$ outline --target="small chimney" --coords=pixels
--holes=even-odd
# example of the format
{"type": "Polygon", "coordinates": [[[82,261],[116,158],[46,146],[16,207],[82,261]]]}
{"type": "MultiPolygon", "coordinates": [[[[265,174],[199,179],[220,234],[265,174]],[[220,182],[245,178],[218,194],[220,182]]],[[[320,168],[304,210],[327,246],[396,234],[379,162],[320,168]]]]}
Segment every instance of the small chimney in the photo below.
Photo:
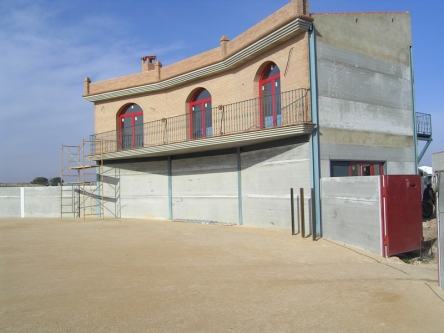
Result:
{"type": "Polygon", "coordinates": [[[156,76],[157,80],[160,80],[161,78],[161,72],[162,64],[158,61],[156,61],[154,65],[155,67],[156,76]]]}
{"type": "Polygon", "coordinates": [[[141,58],[142,62],[142,72],[153,70],[155,69],[155,67],[154,65],[156,61],[156,55],[152,55],[154,56],[145,56],[141,58]]]}
{"type": "Polygon", "coordinates": [[[229,40],[227,36],[223,35],[220,40],[220,44],[221,54],[222,58],[225,58],[227,55],[227,49],[229,40]]]}
{"type": "Polygon", "coordinates": [[[84,93],[85,97],[87,95],[89,95],[89,86],[91,82],[91,81],[87,76],[84,80],[84,93]]]}

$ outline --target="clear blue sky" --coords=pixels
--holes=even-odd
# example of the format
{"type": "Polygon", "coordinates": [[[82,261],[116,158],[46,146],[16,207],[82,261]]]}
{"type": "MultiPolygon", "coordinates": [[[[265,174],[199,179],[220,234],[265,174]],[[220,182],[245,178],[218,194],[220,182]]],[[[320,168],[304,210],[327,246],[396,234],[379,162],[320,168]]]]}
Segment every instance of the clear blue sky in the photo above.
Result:
{"type": "MultiPolygon", "coordinates": [[[[83,79],[88,76],[92,82],[140,72],[140,58],[145,55],[156,54],[164,66],[218,46],[220,37],[226,35],[232,39],[286,4],[291,0],[164,0],[160,1],[144,0],[126,0],[102,1],[1,0],[0,5],[0,102],[1,128],[0,145],[0,182],[29,182],[37,176],[54,177],[59,176],[60,144],[78,145],[93,132],[93,104],[83,100],[83,79]]],[[[332,12],[407,11],[411,12],[415,70],[417,111],[432,114],[434,141],[420,164],[431,165],[431,152],[444,151],[444,67],[442,63],[444,47],[444,21],[441,16],[444,11],[444,0],[419,1],[415,0],[310,0],[311,13],[332,12]]]]}

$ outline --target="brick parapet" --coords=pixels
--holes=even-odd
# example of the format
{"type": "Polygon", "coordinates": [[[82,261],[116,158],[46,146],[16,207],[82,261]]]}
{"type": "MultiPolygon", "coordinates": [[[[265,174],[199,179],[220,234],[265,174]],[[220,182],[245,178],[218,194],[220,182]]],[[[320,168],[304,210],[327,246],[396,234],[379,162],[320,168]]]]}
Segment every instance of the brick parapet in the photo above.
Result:
{"type": "Polygon", "coordinates": [[[137,103],[144,111],[144,123],[165,118],[182,115],[189,112],[188,103],[190,97],[197,88],[205,88],[211,93],[213,107],[242,101],[259,97],[259,80],[262,72],[267,63],[274,62],[281,70],[281,83],[282,91],[286,91],[301,88],[309,89],[308,42],[308,32],[296,36],[260,54],[237,67],[217,74],[197,79],[169,89],[130,96],[95,102],[95,133],[100,133],[116,130],[119,111],[130,103],[137,103]]]}

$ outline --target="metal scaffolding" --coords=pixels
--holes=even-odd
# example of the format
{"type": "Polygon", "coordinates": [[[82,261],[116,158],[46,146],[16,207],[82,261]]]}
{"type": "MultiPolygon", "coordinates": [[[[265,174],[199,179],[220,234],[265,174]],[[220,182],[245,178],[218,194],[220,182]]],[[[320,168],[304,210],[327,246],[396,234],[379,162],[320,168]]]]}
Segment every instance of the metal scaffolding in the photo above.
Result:
{"type": "Polygon", "coordinates": [[[87,216],[96,216],[104,218],[103,176],[103,152],[101,140],[82,140],[82,144],[77,146],[61,145],[60,167],[61,189],[61,218],[68,217],[78,218],[83,217],[85,220],[87,216]],[[88,158],[93,150],[98,160],[94,162],[88,158]]]}

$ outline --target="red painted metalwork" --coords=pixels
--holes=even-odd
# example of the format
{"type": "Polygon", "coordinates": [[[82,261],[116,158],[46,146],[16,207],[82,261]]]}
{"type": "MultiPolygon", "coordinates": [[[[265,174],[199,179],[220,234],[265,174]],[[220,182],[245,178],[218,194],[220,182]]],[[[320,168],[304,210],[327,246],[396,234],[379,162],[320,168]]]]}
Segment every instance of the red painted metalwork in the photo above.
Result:
{"type": "Polygon", "coordinates": [[[205,103],[211,103],[212,99],[211,97],[209,98],[197,100],[199,94],[206,89],[198,89],[200,90],[196,91],[192,98],[189,106],[190,118],[190,139],[194,138],[193,133],[193,109],[196,105],[200,105],[201,107],[201,121],[202,133],[202,137],[206,137],[206,127],[205,114],[206,112],[205,103]]]}
{"type": "MultiPolygon", "coordinates": [[[[275,82],[280,79],[280,71],[276,64],[272,63],[271,63],[265,67],[261,75],[261,78],[259,84],[259,95],[261,100],[260,107],[260,127],[263,128],[265,127],[264,121],[263,108],[263,86],[267,84],[267,83],[271,83],[271,90],[272,88],[271,96],[276,96],[275,89],[275,82]],[[277,69],[279,73],[267,78],[263,78],[268,69],[269,70],[271,66],[275,66],[277,69]]],[[[277,115],[276,112],[276,103],[275,98],[272,98],[272,109],[273,123],[273,127],[276,126],[277,115]]]]}
{"type": "Polygon", "coordinates": [[[135,148],[136,147],[136,143],[135,122],[136,117],[141,116],[143,117],[143,111],[139,112],[134,112],[130,113],[126,112],[130,109],[130,107],[135,105],[138,106],[137,104],[132,104],[128,106],[120,113],[119,118],[119,146],[121,151],[124,147],[123,146],[123,133],[124,129],[122,125],[123,121],[122,120],[127,118],[131,120],[132,136],[131,141],[132,139],[131,148],[135,148]]]}
{"type": "Polygon", "coordinates": [[[357,176],[366,176],[368,175],[364,175],[364,166],[369,166],[370,168],[370,174],[367,176],[382,175],[384,174],[384,163],[382,162],[368,162],[352,161],[350,162],[349,171],[349,176],[353,176],[353,170],[352,168],[354,164],[360,165],[359,166],[359,175],[357,176]],[[375,173],[375,169],[379,171],[379,173],[375,173]]]}
{"type": "Polygon", "coordinates": [[[382,256],[387,257],[397,254],[408,252],[420,249],[422,241],[422,213],[421,190],[421,180],[419,175],[384,175],[380,176],[381,200],[381,206],[382,256]]]}

